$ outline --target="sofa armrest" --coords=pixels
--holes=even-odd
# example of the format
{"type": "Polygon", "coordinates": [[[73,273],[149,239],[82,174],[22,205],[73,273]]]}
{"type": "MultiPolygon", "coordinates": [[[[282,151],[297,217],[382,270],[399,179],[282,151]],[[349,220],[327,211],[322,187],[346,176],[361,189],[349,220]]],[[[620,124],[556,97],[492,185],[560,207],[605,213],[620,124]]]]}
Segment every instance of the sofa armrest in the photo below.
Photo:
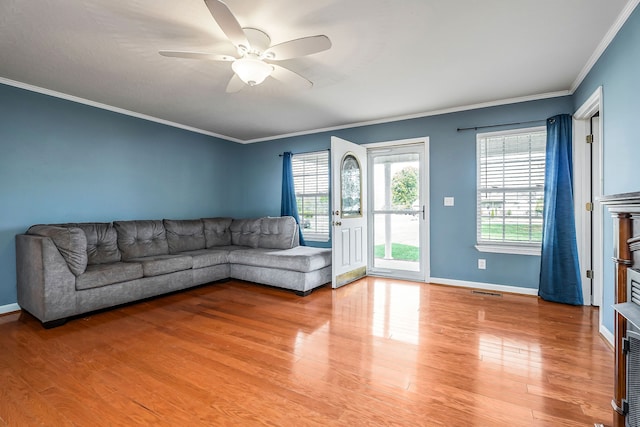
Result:
{"type": "Polygon", "coordinates": [[[75,277],[68,265],[51,238],[32,235],[16,235],[16,264],[18,305],[44,323],[66,318],[76,313],[76,300],[75,277]]]}

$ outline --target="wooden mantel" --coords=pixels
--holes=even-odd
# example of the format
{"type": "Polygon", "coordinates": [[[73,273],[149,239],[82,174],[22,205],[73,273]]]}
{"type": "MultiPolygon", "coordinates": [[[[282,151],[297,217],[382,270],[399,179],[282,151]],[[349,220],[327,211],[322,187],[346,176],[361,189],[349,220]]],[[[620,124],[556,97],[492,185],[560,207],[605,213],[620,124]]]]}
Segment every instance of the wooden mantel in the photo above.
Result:
{"type": "MultiPolygon", "coordinates": [[[[613,261],[615,265],[614,290],[615,294],[614,303],[618,304],[627,302],[627,268],[640,268],[640,251],[637,242],[640,238],[640,192],[633,192],[606,196],[600,198],[601,204],[606,206],[613,216],[614,222],[613,261]]],[[[614,397],[612,401],[614,427],[625,427],[625,418],[623,408],[623,401],[626,397],[626,364],[625,355],[622,347],[627,328],[627,320],[621,313],[615,312],[615,323],[615,360],[614,397]]]]}

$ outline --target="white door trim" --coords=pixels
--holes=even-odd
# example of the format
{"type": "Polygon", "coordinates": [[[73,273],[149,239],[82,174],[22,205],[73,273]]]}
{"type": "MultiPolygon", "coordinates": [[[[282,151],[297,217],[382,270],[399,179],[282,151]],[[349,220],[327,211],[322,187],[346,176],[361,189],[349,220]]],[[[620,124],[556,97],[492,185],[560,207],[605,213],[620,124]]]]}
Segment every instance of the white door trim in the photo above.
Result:
{"type": "MultiPolygon", "coordinates": [[[[422,261],[424,268],[424,282],[430,282],[430,190],[430,177],[429,136],[413,138],[400,140],[396,140],[373,143],[363,144],[367,149],[378,149],[388,147],[394,147],[408,145],[423,144],[424,153],[423,154],[423,167],[424,171],[421,171],[422,182],[421,183],[424,189],[424,194],[425,216],[423,231],[421,238],[421,247],[425,249],[421,252],[423,257],[422,261]]],[[[372,228],[368,226],[369,230],[369,241],[372,242],[372,228]]]]}
{"type": "MultiPolygon", "coordinates": [[[[574,184],[576,219],[576,229],[578,233],[578,248],[583,280],[585,280],[585,270],[582,266],[588,264],[588,257],[591,250],[592,268],[594,274],[593,281],[593,302],[590,297],[585,299],[585,304],[601,305],[603,288],[603,243],[603,209],[598,199],[602,196],[603,188],[603,130],[604,118],[602,100],[602,87],[598,87],[588,99],[573,115],[574,135],[573,139],[574,155],[574,184]],[[591,170],[587,162],[588,158],[587,145],[584,141],[590,130],[590,118],[597,113],[600,117],[598,135],[594,135],[595,143],[592,151],[594,170],[594,176],[591,176],[591,170]],[[586,223],[585,212],[585,203],[590,201],[593,203],[592,230],[592,243],[580,238],[585,232],[586,223]],[[593,179],[593,200],[590,200],[590,185],[593,179]]],[[[600,315],[599,324],[602,331],[602,309],[600,315]]]]}

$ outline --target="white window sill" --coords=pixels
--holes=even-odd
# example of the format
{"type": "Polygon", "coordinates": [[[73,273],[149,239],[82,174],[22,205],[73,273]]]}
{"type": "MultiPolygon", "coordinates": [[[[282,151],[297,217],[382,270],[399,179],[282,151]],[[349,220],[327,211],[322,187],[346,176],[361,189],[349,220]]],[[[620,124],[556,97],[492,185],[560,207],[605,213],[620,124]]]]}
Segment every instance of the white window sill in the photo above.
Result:
{"type": "Polygon", "coordinates": [[[539,246],[512,245],[506,244],[489,244],[483,243],[475,245],[475,248],[480,252],[500,253],[511,254],[526,255],[541,256],[541,247],[539,246]]]}
{"type": "Polygon", "coordinates": [[[321,242],[325,243],[330,241],[329,237],[325,237],[309,236],[304,236],[304,234],[303,233],[303,237],[305,241],[312,242],[321,242]]]}

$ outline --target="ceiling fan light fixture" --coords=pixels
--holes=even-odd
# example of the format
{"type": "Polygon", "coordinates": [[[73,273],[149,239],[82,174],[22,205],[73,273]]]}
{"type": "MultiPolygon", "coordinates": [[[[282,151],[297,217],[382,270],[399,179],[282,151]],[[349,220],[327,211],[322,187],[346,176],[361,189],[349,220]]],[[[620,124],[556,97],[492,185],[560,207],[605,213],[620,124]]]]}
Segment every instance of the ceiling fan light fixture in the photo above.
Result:
{"type": "Polygon", "coordinates": [[[233,62],[232,67],[233,70],[243,82],[250,86],[260,85],[270,74],[273,70],[272,66],[258,59],[248,57],[244,57],[233,62]]]}
{"type": "Polygon", "coordinates": [[[314,84],[302,76],[282,65],[271,64],[270,61],[281,61],[314,54],[324,51],[331,48],[331,42],[326,35],[309,36],[285,41],[272,46],[270,36],[261,30],[251,27],[242,27],[225,2],[227,0],[204,0],[205,4],[218,26],[237,50],[237,56],[204,52],[184,51],[160,51],[161,56],[218,61],[229,61],[235,74],[231,78],[226,88],[227,93],[237,92],[243,88],[244,84],[251,86],[259,85],[269,76],[283,83],[297,86],[301,88],[311,88],[314,84]]]}

